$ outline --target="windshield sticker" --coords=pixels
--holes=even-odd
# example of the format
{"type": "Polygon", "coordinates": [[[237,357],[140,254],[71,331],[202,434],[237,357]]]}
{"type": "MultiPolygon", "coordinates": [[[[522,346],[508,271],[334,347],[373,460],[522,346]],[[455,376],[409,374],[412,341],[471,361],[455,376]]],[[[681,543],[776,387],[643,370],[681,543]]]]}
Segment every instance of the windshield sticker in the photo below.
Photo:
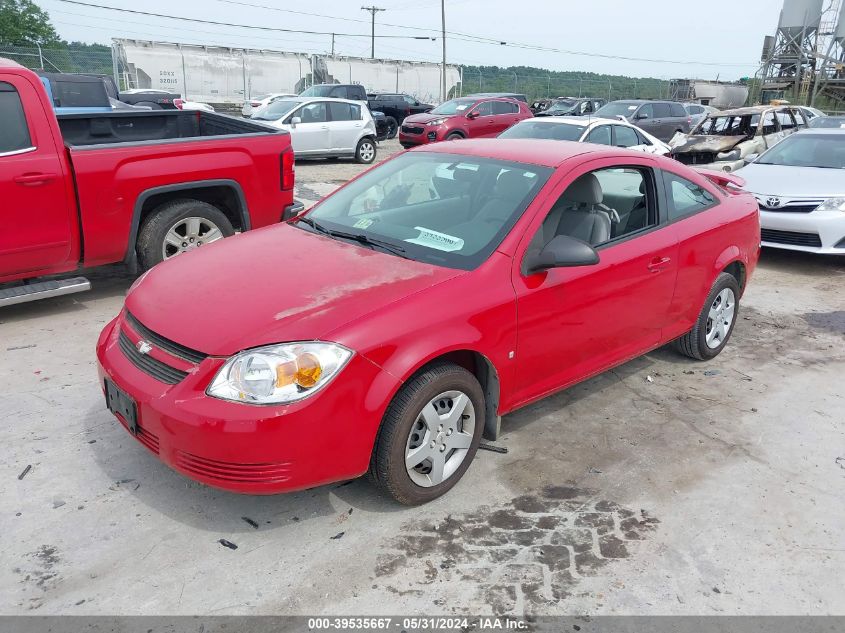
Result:
{"type": "Polygon", "coordinates": [[[457,111],[462,111],[468,108],[470,106],[468,105],[458,105],[456,108],[457,111]]]}
{"type": "Polygon", "coordinates": [[[372,225],[374,221],[369,218],[361,218],[353,224],[354,229],[355,228],[365,229],[372,225]]]}
{"type": "Polygon", "coordinates": [[[628,110],[631,111],[635,110],[638,107],[635,105],[630,105],[632,106],[628,106],[628,110]]]}
{"type": "Polygon", "coordinates": [[[449,252],[458,251],[462,249],[464,245],[464,240],[456,237],[441,233],[422,227],[413,227],[421,233],[415,238],[405,240],[406,242],[442,251],[449,252]]]}

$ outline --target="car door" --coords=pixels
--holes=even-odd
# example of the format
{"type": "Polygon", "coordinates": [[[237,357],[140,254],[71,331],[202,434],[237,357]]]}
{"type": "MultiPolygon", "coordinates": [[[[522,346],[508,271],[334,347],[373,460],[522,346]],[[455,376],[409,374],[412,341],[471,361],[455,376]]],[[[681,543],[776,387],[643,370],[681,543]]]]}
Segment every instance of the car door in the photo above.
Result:
{"type": "Polygon", "coordinates": [[[495,136],[507,129],[519,121],[519,107],[516,103],[505,101],[492,101],[495,136]]]}
{"type": "Polygon", "coordinates": [[[678,244],[675,232],[665,223],[664,195],[651,159],[625,156],[591,161],[566,174],[547,199],[517,249],[512,276],[518,304],[518,347],[516,351],[516,386],[519,404],[534,400],[660,345],[675,287],[678,244]],[[528,275],[521,266],[529,249],[540,249],[556,235],[567,235],[590,242],[600,255],[597,265],[557,269],[528,275]],[[623,228],[611,218],[615,211],[628,216],[623,228]],[[595,179],[601,195],[595,196],[595,179]]]}
{"type": "Polygon", "coordinates": [[[0,193],[0,278],[17,273],[47,269],[65,262],[71,257],[76,223],[75,207],[66,180],[71,175],[64,173],[64,166],[59,153],[64,148],[50,135],[48,119],[53,113],[44,109],[34,86],[25,78],[16,75],[0,81],[0,193]],[[34,104],[25,113],[23,103],[34,104]]]}
{"type": "Polygon", "coordinates": [[[493,110],[492,101],[483,101],[474,106],[467,115],[469,135],[474,138],[483,137],[495,136],[496,123],[493,114],[493,110]]]}
{"type": "Polygon", "coordinates": [[[290,123],[291,140],[295,154],[301,155],[318,154],[330,151],[331,147],[331,136],[328,121],[328,102],[322,101],[315,101],[304,105],[292,113],[284,122],[290,123]],[[300,122],[294,125],[291,119],[299,117],[300,122]]]}
{"type": "Polygon", "coordinates": [[[652,134],[661,140],[667,141],[674,133],[674,128],[669,104],[665,103],[654,103],[652,106],[654,115],[652,121],[653,130],[652,134]]]}
{"type": "Polygon", "coordinates": [[[645,130],[654,135],[659,137],[659,135],[655,133],[655,125],[653,104],[642,104],[632,117],[629,117],[629,122],[645,130]]]}
{"type": "Polygon", "coordinates": [[[362,117],[361,106],[345,102],[328,102],[329,117],[330,143],[332,150],[341,153],[354,153],[365,122],[362,117]]]}

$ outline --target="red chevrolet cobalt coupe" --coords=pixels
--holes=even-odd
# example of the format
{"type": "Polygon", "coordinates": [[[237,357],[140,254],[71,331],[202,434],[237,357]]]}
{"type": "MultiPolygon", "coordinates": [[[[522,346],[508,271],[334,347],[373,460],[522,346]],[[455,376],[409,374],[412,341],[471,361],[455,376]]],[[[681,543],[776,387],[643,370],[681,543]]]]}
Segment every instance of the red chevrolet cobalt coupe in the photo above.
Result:
{"type": "Polygon", "coordinates": [[[376,483],[401,503],[420,504],[442,495],[458,482],[471,464],[482,436],[496,438],[501,416],[671,341],[694,360],[712,359],[726,346],[737,319],[739,302],[759,255],[760,233],[756,200],[737,188],[738,177],[714,171],[705,176],[672,160],[603,146],[539,140],[470,140],[406,152],[367,172],[289,223],[254,231],[166,261],[135,282],[118,317],[104,328],[96,350],[108,407],[139,442],[178,472],[209,485],[244,493],[279,493],[370,474],[376,483]]]}

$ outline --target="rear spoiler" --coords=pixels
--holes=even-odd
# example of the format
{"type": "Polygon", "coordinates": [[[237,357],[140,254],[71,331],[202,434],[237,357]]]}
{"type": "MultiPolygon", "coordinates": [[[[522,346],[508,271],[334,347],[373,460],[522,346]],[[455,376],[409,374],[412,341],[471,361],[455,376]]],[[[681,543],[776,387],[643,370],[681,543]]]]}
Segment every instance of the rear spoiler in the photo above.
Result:
{"type": "Polygon", "coordinates": [[[704,169],[694,169],[697,173],[709,179],[710,181],[724,189],[734,188],[741,189],[745,186],[746,181],[742,178],[736,175],[727,172],[704,169]]]}

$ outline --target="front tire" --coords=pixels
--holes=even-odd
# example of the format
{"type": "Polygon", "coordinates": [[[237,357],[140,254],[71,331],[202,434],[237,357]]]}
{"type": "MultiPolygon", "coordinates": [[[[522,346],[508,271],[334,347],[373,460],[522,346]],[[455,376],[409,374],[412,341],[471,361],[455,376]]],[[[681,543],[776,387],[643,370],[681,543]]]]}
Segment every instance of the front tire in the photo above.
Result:
{"type": "Polygon", "coordinates": [[[139,232],[137,243],[137,253],[142,270],[146,270],[167,259],[234,234],[234,229],[230,221],[220,209],[203,201],[188,199],[179,199],[164,204],[154,210],[144,222],[139,232]]]}
{"type": "Polygon", "coordinates": [[[373,163],[376,157],[376,147],[375,142],[370,136],[359,140],[355,153],[355,161],[362,164],[369,164],[373,163]]]}
{"type": "Polygon", "coordinates": [[[457,132],[453,132],[448,135],[445,139],[447,141],[464,140],[465,138],[462,134],[457,132]]]}
{"type": "Polygon", "coordinates": [[[727,273],[721,273],[717,278],[706,300],[703,308],[693,328],[674,342],[675,349],[682,354],[697,360],[709,360],[718,355],[725,347],[733,331],[739,312],[740,287],[735,277],[727,273]]]}
{"type": "Polygon", "coordinates": [[[435,499],[446,493],[461,479],[475,456],[481,439],[485,421],[485,406],[483,390],[474,375],[461,367],[450,363],[441,363],[433,366],[411,379],[396,395],[387,410],[377,437],[371,460],[370,477],[378,486],[399,503],[407,505],[418,505],[435,499]]]}
{"type": "Polygon", "coordinates": [[[399,125],[396,119],[392,117],[387,117],[386,120],[387,130],[386,135],[386,139],[392,139],[396,137],[399,129],[399,125]]]}

